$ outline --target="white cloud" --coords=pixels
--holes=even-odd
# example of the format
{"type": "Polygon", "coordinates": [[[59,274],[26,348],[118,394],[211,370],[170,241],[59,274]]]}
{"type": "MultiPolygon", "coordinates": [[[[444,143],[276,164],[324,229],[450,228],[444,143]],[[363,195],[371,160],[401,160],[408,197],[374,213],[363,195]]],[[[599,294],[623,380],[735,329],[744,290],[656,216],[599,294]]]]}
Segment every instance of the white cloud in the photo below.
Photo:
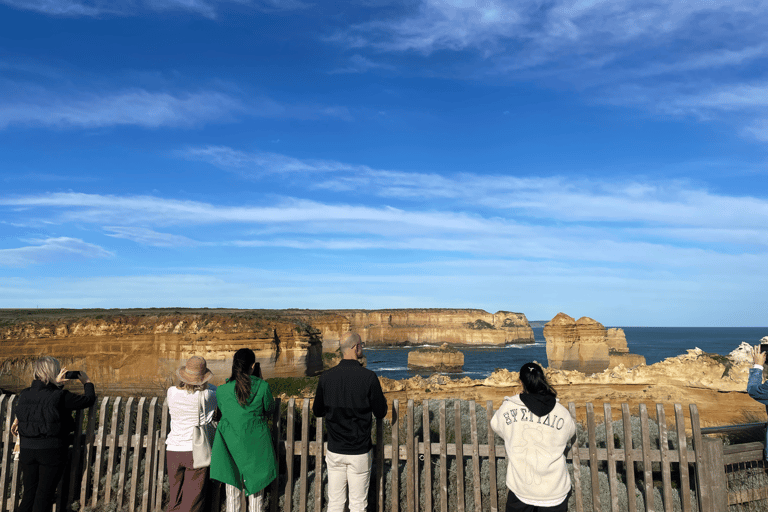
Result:
{"type": "Polygon", "coordinates": [[[72,258],[104,258],[113,256],[113,253],[93,244],[87,243],[82,240],[68,237],[57,237],[59,238],[36,239],[27,240],[31,245],[9,249],[0,249],[0,266],[21,267],[72,258]]]}
{"type": "Polygon", "coordinates": [[[129,16],[142,14],[148,11],[183,11],[194,12],[210,18],[214,18],[220,5],[228,3],[236,3],[249,6],[255,10],[264,11],[272,11],[300,9],[308,5],[300,0],[231,0],[230,2],[218,0],[144,0],[139,2],[124,0],[0,0],[0,4],[4,4],[19,9],[35,11],[47,15],[77,17],[82,16],[97,17],[105,15],[122,16],[129,16]]]}
{"type": "Polygon", "coordinates": [[[242,112],[246,109],[239,100],[225,94],[216,92],[206,92],[178,95],[135,89],[98,96],[70,98],[53,96],[42,98],[37,102],[13,102],[7,98],[5,102],[0,103],[0,128],[5,128],[11,125],[39,125],[53,127],[83,127],[87,128],[120,125],[134,125],[149,128],[157,128],[163,126],[177,126],[186,127],[205,123],[210,121],[231,119],[233,114],[242,112]]]}
{"type": "Polygon", "coordinates": [[[107,235],[116,238],[121,238],[130,240],[143,245],[147,245],[159,247],[189,247],[199,245],[199,242],[184,236],[158,232],[148,228],[125,226],[110,226],[103,228],[108,231],[107,235]]]}
{"type": "Polygon", "coordinates": [[[275,153],[261,152],[245,152],[218,145],[198,148],[190,148],[178,153],[181,157],[202,160],[249,177],[258,178],[265,173],[312,174],[312,180],[305,180],[309,187],[339,191],[350,191],[387,198],[422,203],[426,200],[444,201],[448,204],[458,203],[468,210],[483,206],[497,210],[502,217],[566,221],[599,222],[644,222],[656,224],[742,229],[751,227],[762,229],[768,224],[768,201],[758,198],[717,195],[679,182],[594,181],[558,176],[540,177],[536,176],[518,177],[466,173],[454,175],[384,170],[329,160],[299,159],[275,153]]]}

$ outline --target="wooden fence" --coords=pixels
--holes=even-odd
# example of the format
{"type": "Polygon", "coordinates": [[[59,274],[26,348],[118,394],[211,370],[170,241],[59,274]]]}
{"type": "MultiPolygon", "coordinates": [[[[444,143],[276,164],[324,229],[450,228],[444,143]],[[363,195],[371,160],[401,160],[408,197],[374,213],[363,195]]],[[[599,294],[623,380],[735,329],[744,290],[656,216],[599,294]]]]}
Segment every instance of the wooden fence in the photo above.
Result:
{"type": "MultiPolygon", "coordinates": [[[[726,474],[726,464],[762,458],[762,442],[746,451],[724,450],[722,441],[702,435],[696,405],[689,405],[687,418],[683,406],[674,404],[674,421],[668,422],[663,405],[657,405],[655,422],[642,403],[633,417],[626,403],[615,409],[608,403],[596,414],[593,404],[567,404],[573,417],[581,419],[577,439],[568,453],[574,487],[569,510],[687,511],[722,512],[731,504],[749,502],[750,495],[729,496],[726,474]]],[[[496,512],[504,507],[505,447],[489,426],[494,411],[490,400],[483,408],[472,401],[431,401],[399,403],[393,400],[388,420],[374,422],[374,465],[368,510],[464,512],[496,512]]],[[[80,430],[74,438],[68,472],[61,484],[55,510],[98,510],[161,511],[166,504],[165,443],[170,421],[167,405],[157,398],[103,397],[89,410],[77,412],[76,422],[80,430]]],[[[321,512],[324,503],[323,462],[323,420],[310,414],[309,399],[278,402],[272,416],[272,430],[280,476],[266,489],[270,512],[321,512]]],[[[13,456],[14,439],[10,432],[16,396],[2,395],[0,401],[1,438],[0,485],[0,512],[17,510],[20,494],[19,467],[13,456]]],[[[211,511],[221,510],[221,491],[213,485],[211,511]]]]}

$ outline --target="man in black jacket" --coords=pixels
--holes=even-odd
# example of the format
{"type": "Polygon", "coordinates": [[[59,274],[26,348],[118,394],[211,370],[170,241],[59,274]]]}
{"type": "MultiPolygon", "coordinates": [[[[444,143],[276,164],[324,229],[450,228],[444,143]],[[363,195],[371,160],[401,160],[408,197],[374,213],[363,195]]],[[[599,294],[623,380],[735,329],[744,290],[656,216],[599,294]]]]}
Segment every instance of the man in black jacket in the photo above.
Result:
{"type": "Polygon", "coordinates": [[[373,415],[380,419],[387,414],[387,403],[382,391],[378,378],[374,372],[363,367],[358,360],[362,357],[363,344],[359,335],[349,332],[343,335],[340,341],[340,348],[343,358],[337,366],[323,373],[320,377],[312,410],[315,416],[327,418],[328,446],[326,461],[328,472],[328,512],[342,512],[346,499],[346,491],[349,486],[349,512],[362,512],[366,509],[372,456],[371,428],[373,415]]]}
{"type": "Polygon", "coordinates": [[[34,379],[29,388],[24,389],[19,396],[16,409],[16,417],[12,430],[20,436],[20,451],[19,462],[22,474],[23,492],[19,512],[50,512],[57,485],[64,472],[68,449],[75,423],[70,412],[74,410],[87,408],[94,404],[96,399],[94,386],[84,371],[80,371],[78,378],[84,385],[84,395],[78,395],[61,388],[66,382],[66,368],[61,368],[58,359],[46,355],[33,363],[34,379]]]}

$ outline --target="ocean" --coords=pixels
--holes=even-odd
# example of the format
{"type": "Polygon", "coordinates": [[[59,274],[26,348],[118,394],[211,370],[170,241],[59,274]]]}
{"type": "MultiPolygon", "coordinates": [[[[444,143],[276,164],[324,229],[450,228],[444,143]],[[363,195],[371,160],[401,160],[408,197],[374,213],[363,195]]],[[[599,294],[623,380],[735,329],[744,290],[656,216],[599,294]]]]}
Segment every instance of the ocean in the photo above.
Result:
{"type": "MultiPolygon", "coordinates": [[[[689,349],[697,347],[706,352],[726,355],[739,346],[743,341],[753,345],[758,344],[761,338],[768,335],[768,327],[746,328],[653,327],[623,327],[630,352],[645,356],[648,365],[685,353],[689,349]]],[[[463,372],[445,373],[453,378],[469,377],[473,379],[482,379],[487,377],[497,368],[505,368],[511,371],[517,371],[525,362],[536,361],[547,367],[546,345],[542,328],[533,328],[535,343],[522,345],[509,345],[502,347],[474,347],[470,346],[456,347],[464,353],[465,361],[463,372]]],[[[395,379],[409,378],[418,375],[426,377],[435,372],[425,371],[415,371],[407,369],[407,354],[415,347],[380,348],[366,347],[367,367],[376,372],[379,376],[395,379]]]]}

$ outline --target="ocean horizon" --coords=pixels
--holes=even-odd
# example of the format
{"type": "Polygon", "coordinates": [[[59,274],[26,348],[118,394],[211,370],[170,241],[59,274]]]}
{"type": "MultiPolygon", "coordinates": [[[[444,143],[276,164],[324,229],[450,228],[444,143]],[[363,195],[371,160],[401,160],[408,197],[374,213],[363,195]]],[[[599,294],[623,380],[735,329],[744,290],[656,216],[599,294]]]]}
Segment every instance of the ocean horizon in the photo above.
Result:
{"type": "MultiPolygon", "coordinates": [[[[709,353],[727,355],[744,342],[754,345],[758,344],[761,338],[768,335],[768,327],[618,327],[624,330],[630,352],[644,356],[648,365],[685,353],[690,349],[698,348],[709,353]]],[[[548,365],[543,327],[533,327],[535,343],[529,344],[517,344],[502,346],[459,346],[465,357],[463,372],[438,372],[456,378],[469,377],[475,379],[487,378],[496,368],[505,368],[514,372],[527,362],[536,361],[544,366],[548,365]]],[[[408,352],[419,346],[402,347],[366,347],[367,366],[381,377],[393,379],[403,379],[417,376],[428,377],[436,372],[408,370],[407,365],[408,352]]]]}

